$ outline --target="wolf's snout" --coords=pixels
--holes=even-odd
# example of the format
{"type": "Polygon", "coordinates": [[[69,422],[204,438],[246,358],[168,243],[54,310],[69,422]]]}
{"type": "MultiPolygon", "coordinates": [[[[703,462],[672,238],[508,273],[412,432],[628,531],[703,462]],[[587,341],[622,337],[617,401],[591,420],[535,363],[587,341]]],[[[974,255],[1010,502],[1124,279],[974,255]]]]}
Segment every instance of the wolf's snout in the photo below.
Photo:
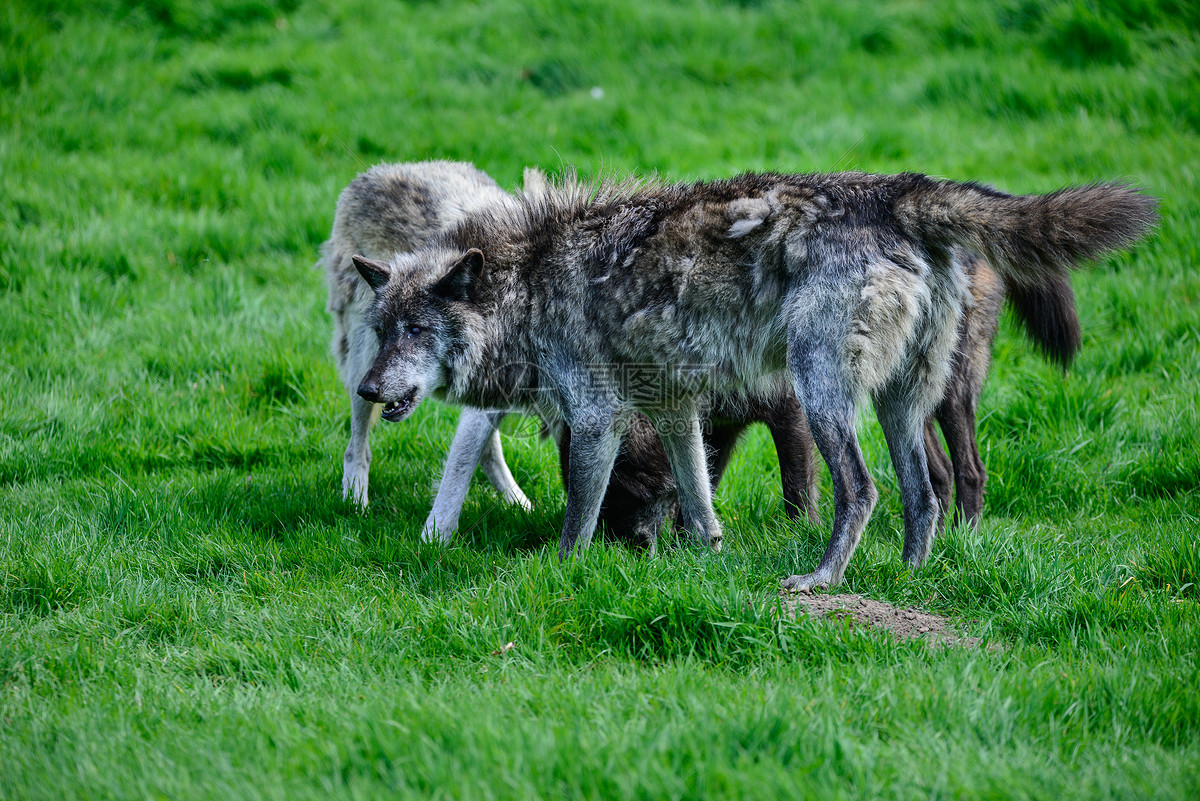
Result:
{"type": "Polygon", "coordinates": [[[357,394],[369,402],[377,403],[381,401],[380,391],[378,383],[370,379],[366,379],[361,383],[357,389],[357,394]]]}

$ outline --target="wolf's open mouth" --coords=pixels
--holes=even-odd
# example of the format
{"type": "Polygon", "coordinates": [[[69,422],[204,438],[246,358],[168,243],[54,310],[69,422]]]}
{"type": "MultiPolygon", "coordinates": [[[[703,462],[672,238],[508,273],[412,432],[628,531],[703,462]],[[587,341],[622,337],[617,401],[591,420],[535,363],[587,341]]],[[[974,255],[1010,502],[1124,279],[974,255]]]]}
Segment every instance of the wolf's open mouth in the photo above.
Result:
{"type": "Polygon", "coordinates": [[[382,416],[385,420],[392,421],[398,421],[402,419],[412,410],[417,390],[413,389],[406,395],[400,399],[386,404],[382,412],[382,416]]]}

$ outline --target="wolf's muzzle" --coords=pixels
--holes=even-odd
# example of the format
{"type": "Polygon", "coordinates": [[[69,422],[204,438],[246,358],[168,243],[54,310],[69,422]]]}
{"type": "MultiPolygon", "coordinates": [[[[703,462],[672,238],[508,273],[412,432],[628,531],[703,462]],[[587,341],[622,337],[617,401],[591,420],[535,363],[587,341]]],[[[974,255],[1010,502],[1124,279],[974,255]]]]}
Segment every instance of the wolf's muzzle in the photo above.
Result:
{"type": "Polygon", "coordinates": [[[415,407],[415,402],[417,390],[414,388],[399,400],[388,402],[384,407],[382,414],[383,419],[392,422],[396,422],[407,416],[415,407]]]}

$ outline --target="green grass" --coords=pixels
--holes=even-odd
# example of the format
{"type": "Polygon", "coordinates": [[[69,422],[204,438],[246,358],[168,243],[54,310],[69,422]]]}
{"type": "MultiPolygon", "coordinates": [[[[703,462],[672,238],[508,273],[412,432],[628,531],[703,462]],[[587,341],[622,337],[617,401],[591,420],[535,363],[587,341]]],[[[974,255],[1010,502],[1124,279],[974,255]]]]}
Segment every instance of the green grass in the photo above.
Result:
{"type": "Polygon", "coordinates": [[[14,0],[0,4],[0,623],[0,799],[210,798],[1193,798],[1200,790],[1200,276],[1200,16],[1189,2],[814,3],[742,2],[441,2],[14,0]],[[349,409],[328,356],[323,280],[313,267],[340,189],[370,163],[435,157],[471,160],[511,187],[527,163],[594,174],[657,171],[669,179],[718,178],[744,169],[921,171],[1029,192],[1100,179],[1128,179],[1162,198],[1163,224],[1149,241],[1076,277],[1085,348],[1067,377],[1042,361],[1006,318],[982,404],[979,436],[991,478],[984,524],[944,535],[924,570],[902,566],[899,498],[878,427],[865,421],[862,440],[882,497],[844,589],[953,616],[998,648],[934,651],[880,634],[780,615],[777,579],[815,564],[830,530],[829,484],[822,479],[822,524],[789,525],[781,515],[777,464],[765,431],[752,432],[717,497],[728,545],[721,555],[668,546],[650,560],[620,547],[594,547],[580,563],[560,566],[552,554],[564,503],[555,455],[527,424],[509,429],[505,449],[535,512],[505,508],[481,481],[471,491],[454,548],[421,546],[417,536],[457,413],[428,404],[408,423],[376,430],[370,511],[360,514],[338,499],[349,409]]]}

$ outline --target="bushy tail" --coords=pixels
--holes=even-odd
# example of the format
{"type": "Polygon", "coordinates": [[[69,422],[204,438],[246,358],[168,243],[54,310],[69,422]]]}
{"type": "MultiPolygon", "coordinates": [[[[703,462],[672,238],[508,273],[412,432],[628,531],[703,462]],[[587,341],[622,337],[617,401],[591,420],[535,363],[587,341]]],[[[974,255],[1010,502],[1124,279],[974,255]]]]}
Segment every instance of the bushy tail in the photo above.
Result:
{"type": "Polygon", "coordinates": [[[1123,183],[1100,183],[1059,190],[1045,195],[1012,196],[975,183],[960,183],[910,176],[911,182],[896,199],[894,208],[898,219],[908,233],[929,246],[960,245],[983,255],[1015,294],[1028,287],[1029,310],[1039,309],[1054,292],[1054,278],[1064,281],[1069,269],[1114,249],[1129,246],[1145,235],[1157,220],[1157,200],[1123,183]]]}

